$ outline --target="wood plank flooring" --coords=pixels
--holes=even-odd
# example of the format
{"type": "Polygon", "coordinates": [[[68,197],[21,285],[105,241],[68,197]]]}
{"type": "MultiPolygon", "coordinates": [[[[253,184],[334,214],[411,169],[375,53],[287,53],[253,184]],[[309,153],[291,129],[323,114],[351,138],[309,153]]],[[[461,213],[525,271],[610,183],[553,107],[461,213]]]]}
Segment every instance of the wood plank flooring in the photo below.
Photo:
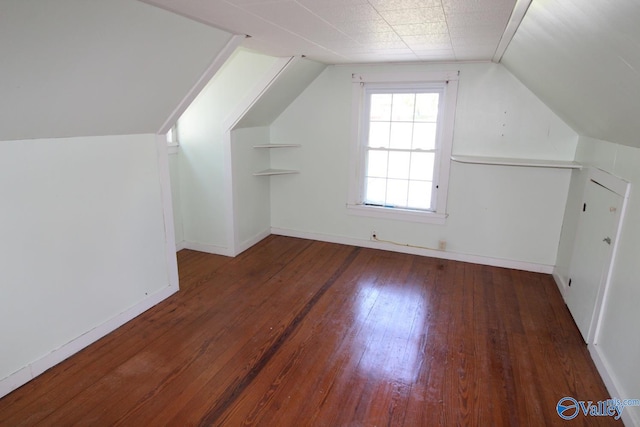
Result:
{"type": "Polygon", "coordinates": [[[461,426],[622,425],[607,417],[586,417],[581,414],[570,422],[559,419],[555,406],[561,397],[598,401],[609,397],[551,276],[278,236],[271,236],[234,259],[184,250],[178,256],[182,291],[0,400],[0,426],[128,426],[185,425],[330,426],[461,426]]]}

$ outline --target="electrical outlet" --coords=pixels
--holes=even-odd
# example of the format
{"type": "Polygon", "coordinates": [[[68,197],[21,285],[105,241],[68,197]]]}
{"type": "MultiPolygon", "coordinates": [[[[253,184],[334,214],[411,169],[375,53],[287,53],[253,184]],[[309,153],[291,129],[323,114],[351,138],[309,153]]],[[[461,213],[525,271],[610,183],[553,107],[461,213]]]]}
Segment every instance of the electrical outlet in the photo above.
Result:
{"type": "Polygon", "coordinates": [[[438,250],[443,251],[447,250],[446,249],[446,244],[447,246],[446,240],[440,240],[438,243],[438,250]]]}

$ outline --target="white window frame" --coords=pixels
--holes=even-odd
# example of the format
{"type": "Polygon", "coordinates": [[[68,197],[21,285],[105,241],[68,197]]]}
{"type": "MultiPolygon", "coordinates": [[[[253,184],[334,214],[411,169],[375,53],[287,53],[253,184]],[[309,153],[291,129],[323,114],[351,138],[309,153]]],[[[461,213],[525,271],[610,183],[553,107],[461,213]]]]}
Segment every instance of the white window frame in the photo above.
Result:
{"type": "Polygon", "coordinates": [[[449,176],[455,117],[459,71],[428,72],[352,74],[352,128],[350,158],[351,167],[347,207],[350,214],[417,222],[444,224],[446,220],[449,176]],[[367,87],[379,87],[387,89],[398,88],[404,90],[413,86],[418,91],[426,86],[442,88],[443,94],[439,116],[440,127],[438,131],[438,152],[434,169],[434,179],[437,183],[437,192],[434,197],[435,209],[432,211],[364,205],[364,179],[366,163],[366,138],[369,122],[365,111],[367,87]]]}

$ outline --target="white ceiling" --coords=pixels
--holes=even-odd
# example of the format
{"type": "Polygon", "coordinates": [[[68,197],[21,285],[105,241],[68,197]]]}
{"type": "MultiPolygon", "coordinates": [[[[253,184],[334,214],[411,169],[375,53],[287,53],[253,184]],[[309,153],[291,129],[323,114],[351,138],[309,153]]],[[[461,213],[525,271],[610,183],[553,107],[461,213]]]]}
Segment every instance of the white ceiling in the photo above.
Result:
{"type": "MultiPolygon", "coordinates": [[[[517,0],[141,0],[148,3],[237,34],[251,35],[243,46],[274,56],[305,55],[310,58],[324,63],[376,62],[490,60],[494,58],[517,0]]],[[[511,35],[507,30],[506,43],[510,40],[511,35]]],[[[504,40],[502,50],[506,47],[504,40]]]]}

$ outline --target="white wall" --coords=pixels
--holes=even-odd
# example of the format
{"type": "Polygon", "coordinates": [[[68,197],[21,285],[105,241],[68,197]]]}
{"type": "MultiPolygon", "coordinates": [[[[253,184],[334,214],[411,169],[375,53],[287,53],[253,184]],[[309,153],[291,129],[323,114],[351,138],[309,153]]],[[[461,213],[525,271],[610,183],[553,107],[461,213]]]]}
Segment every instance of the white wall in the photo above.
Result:
{"type": "Polygon", "coordinates": [[[0,55],[2,59],[2,78],[0,84],[0,140],[150,133],[158,132],[165,121],[231,37],[228,33],[146,4],[132,0],[89,1],[83,0],[3,0],[0,4],[0,55]]]}
{"type": "Polygon", "coordinates": [[[270,186],[271,178],[267,176],[253,176],[254,172],[270,168],[270,154],[273,149],[254,149],[253,145],[269,144],[269,127],[253,127],[237,129],[231,132],[231,155],[233,167],[233,182],[234,204],[236,235],[238,252],[243,250],[270,234],[270,186]]]}
{"type": "Polygon", "coordinates": [[[173,221],[176,246],[177,251],[181,249],[184,242],[184,234],[182,228],[182,207],[180,193],[180,155],[179,150],[176,153],[169,154],[168,158],[171,183],[170,182],[171,188],[173,215],[174,221],[173,221]]]}
{"type": "MultiPolygon", "coordinates": [[[[620,399],[637,398],[640,394],[640,371],[636,368],[640,357],[640,341],[638,337],[638,325],[640,325],[640,286],[638,280],[640,276],[640,265],[637,258],[640,253],[640,223],[636,220],[640,215],[640,198],[636,190],[640,182],[640,149],[584,137],[580,137],[575,159],[584,164],[597,167],[631,182],[631,192],[622,228],[622,234],[618,242],[618,250],[613,266],[612,280],[605,300],[599,332],[595,339],[596,345],[590,347],[597,364],[610,392],[620,399]]],[[[630,417],[634,425],[640,425],[640,408],[629,407],[624,410],[630,417]]],[[[572,185],[569,200],[579,201],[582,196],[582,185],[572,185]]],[[[573,243],[574,234],[563,235],[562,247],[570,247],[573,243]]],[[[559,265],[566,265],[571,258],[566,249],[559,256],[559,265]]],[[[566,227],[574,228],[578,218],[567,218],[566,227]]]]}
{"type": "Polygon", "coordinates": [[[91,336],[95,339],[127,320],[127,312],[143,305],[147,308],[163,294],[177,290],[177,282],[170,291],[171,267],[167,257],[163,212],[162,175],[155,135],[126,135],[119,136],[7,141],[0,144],[0,326],[0,395],[38,374],[69,352],[76,351],[91,342],[77,343],[65,349],[72,341],[91,336]]]}
{"type": "Polygon", "coordinates": [[[240,103],[260,80],[263,75],[275,62],[275,58],[239,49],[229,59],[179,119],[179,138],[180,144],[179,167],[179,179],[183,237],[187,248],[228,255],[232,254],[229,229],[230,195],[231,185],[226,174],[230,173],[229,154],[226,150],[224,125],[229,115],[233,113],[240,103]]]}
{"type": "Polygon", "coordinates": [[[460,76],[453,151],[458,154],[573,160],[578,136],[501,65],[482,64],[387,66],[333,66],[326,69],[271,126],[271,142],[276,143],[301,143],[303,147],[294,151],[272,152],[272,167],[286,167],[294,163],[302,172],[298,175],[285,176],[271,182],[271,216],[273,229],[289,234],[311,233],[331,239],[347,238],[369,243],[370,232],[376,230],[378,238],[437,249],[439,240],[447,240],[447,250],[454,253],[522,262],[547,271],[554,265],[571,172],[563,170],[474,165],[453,163],[451,170],[447,222],[444,226],[393,221],[349,215],[346,208],[348,175],[352,167],[349,161],[351,118],[351,73],[391,70],[425,70],[460,69],[460,76]]]}

